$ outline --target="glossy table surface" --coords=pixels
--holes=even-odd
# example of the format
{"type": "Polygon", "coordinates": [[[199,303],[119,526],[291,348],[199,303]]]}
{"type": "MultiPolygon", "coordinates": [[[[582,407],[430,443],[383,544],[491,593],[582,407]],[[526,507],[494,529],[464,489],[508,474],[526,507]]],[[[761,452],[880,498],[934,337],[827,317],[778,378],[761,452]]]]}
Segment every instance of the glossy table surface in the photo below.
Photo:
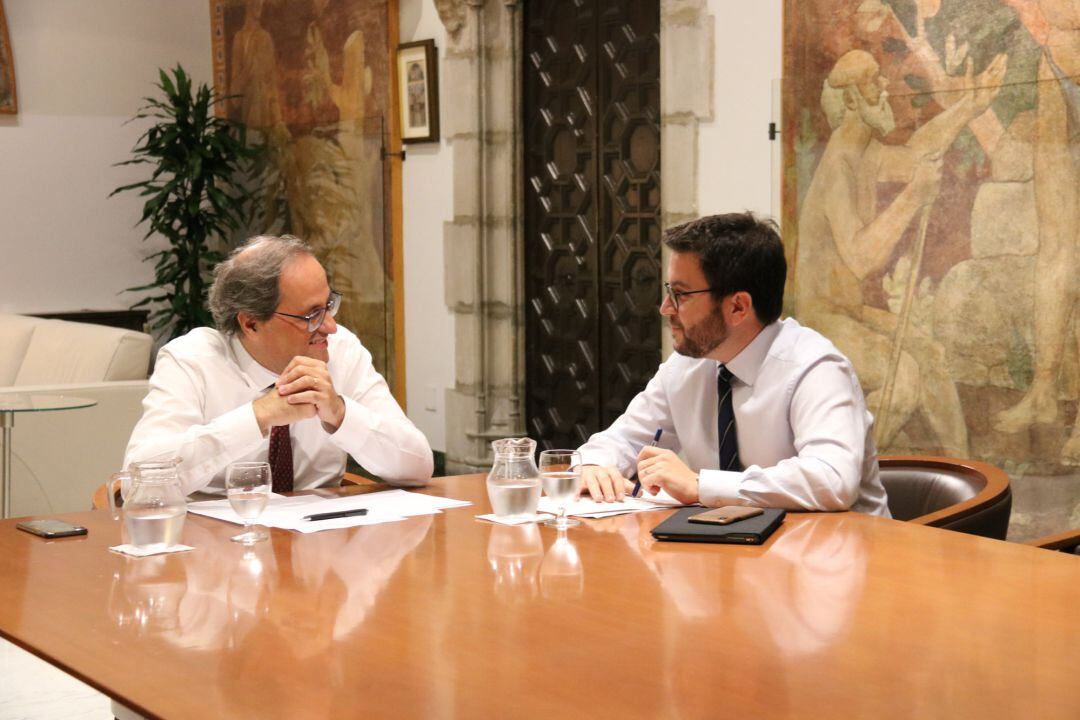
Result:
{"type": "Polygon", "coordinates": [[[435,479],[428,492],[475,501],[475,505],[402,522],[304,535],[279,531],[250,551],[228,541],[236,526],[188,514],[183,537],[193,552],[139,559],[126,558],[105,549],[119,542],[119,525],[102,511],[61,515],[89,527],[89,536],[49,541],[15,530],[15,520],[0,521],[0,634],[144,714],[171,718],[496,717],[1074,718],[1080,717],[1080,559],[1040,549],[855,514],[793,514],[762,547],[656,543],[647,532],[667,511],[587,521],[561,538],[544,526],[496,526],[473,518],[489,510],[482,475],[435,479]]]}

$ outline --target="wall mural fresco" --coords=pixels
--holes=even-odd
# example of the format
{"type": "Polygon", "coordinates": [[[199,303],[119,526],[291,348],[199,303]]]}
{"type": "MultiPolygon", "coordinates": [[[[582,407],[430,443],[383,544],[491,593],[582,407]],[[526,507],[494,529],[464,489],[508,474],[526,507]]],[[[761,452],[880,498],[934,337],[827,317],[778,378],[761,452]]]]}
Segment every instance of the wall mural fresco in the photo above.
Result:
{"type": "Polygon", "coordinates": [[[0,113],[13,114],[17,112],[17,98],[13,59],[5,14],[2,0],[0,0],[0,113]]]}
{"type": "Polygon", "coordinates": [[[1080,0],[788,0],[785,4],[783,225],[790,265],[788,312],[830,337],[853,360],[877,421],[877,439],[882,453],[941,454],[990,460],[1016,473],[1066,474],[1080,468],[1080,426],[1076,421],[1080,391],[1080,275],[1080,196],[1080,0]]]}
{"type": "Polygon", "coordinates": [[[390,74],[388,40],[389,10],[387,0],[211,0],[215,85],[219,94],[234,96],[227,104],[227,115],[246,124],[253,137],[268,146],[265,166],[252,181],[262,188],[261,218],[254,232],[292,233],[312,243],[328,270],[331,285],[345,296],[337,319],[357,334],[372,353],[376,368],[395,386],[393,252],[385,203],[388,197],[381,151],[390,132],[390,74]]]}

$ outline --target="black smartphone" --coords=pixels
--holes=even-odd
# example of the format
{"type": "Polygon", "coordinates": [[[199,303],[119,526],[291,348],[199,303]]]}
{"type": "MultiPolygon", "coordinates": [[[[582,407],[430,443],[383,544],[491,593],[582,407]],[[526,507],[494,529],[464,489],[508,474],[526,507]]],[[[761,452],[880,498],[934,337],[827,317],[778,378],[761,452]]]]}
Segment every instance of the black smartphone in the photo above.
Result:
{"type": "Polygon", "coordinates": [[[46,538],[56,538],[85,535],[89,532],[86,528],[63,521],[54,519],[45,519],[20,522],[15,526],[19,529],[46,538]]]}

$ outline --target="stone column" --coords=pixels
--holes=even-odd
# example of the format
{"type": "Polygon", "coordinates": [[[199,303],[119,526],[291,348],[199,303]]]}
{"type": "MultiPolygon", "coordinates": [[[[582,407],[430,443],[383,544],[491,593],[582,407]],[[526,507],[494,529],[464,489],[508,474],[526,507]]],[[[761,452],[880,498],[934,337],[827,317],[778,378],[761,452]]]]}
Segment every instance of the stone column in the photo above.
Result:
{"type": "MultiPolygon", "coordinates": [[[[706,13],[705,0],[661,0],[661,65],[660,70],[661,136],[662,228],[669,228],[698,217],[698,125],[713,120],[713,101],[715,42],[715,21],[713,16],[706,13]]],[[[671,334],[662,329],[662,356],[666,358],[672,351],[671,334]]],[[[661,255],[666,268],[668,253],[664,247],[661,255]]]]}
{"type": "Polygon", "coordinates": [[[456,379],[446,398],[448,472],[466,472],[490,467],[490,440],[522,434],[523,328],[521,320],[520,134],[519,64],[520,20],[518,3],[489,0],[466,0],[459,31],[452,36],[445,63],[444,119],[453,154],[453,220],[444,225],[447,306],[455,313],[456,379]]]}

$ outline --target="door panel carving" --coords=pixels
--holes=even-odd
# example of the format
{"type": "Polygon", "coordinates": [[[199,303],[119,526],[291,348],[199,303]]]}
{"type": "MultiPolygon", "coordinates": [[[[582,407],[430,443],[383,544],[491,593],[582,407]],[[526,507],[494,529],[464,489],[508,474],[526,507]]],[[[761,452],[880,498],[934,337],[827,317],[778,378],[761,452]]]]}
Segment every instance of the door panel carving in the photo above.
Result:
{"type": "Polygon", "coordinates": [[[525,3],[524,120],[525,138],[526,384],[528,431],[543,447],[576,446],[617,417],[655,371],[660,359],[660,251],[659,2],[616,3],[610,0],[547,1],[525,3]]]}

